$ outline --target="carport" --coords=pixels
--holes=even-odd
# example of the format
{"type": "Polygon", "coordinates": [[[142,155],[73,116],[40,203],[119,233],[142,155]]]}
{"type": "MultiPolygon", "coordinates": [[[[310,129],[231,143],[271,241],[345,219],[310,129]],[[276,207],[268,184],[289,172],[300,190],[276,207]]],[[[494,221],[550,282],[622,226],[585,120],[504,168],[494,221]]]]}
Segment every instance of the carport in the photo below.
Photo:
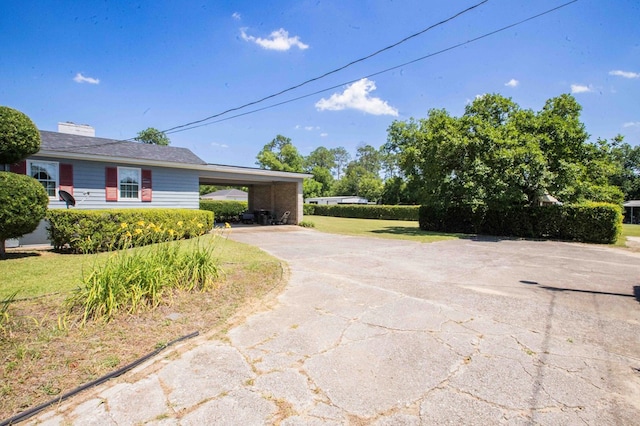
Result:
{"type": "Polygon", "coordinates": [[[266,210],[279,217],[286,211],[290,211],[289,222],[297,224],[303,219],[303,179],[312,177],[312,174],[284,172],[245,167],[210,164],[198,166],[200,185],[213,185],[244,186],[248,188],[248,211],[266,210]]]}

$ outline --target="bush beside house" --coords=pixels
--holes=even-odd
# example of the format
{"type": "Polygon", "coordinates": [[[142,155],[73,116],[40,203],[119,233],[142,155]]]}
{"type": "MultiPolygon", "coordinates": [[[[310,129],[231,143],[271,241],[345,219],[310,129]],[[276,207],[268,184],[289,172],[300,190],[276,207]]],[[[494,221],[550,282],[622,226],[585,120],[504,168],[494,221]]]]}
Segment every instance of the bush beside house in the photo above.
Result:
{"type": "Polygon", "coordinates": [[[178,209],[120,209],[98,210],[67,210],[57,209],[48,211],[47,216],[49,223],[48,232],[51,243],[56,250],[68,250],[75,253],[91,253],[129,247],[135,247],[160,242],[190,238],[201,235],[212,229],[214,221],[214,216],[212,212],[200,210],[178,209]]]}
{"type": "Polygon", "coordinates": [[[46,213],[49,199],[46,190],[38,181],[29,176],[21,175],[10,172],[0,172],[0,258],[4,257],[5,240],[23,235],[33,231],[38,225],[46,213]]]}
{"type": "MultiPolygon", "coordinates": [[[[5,259],[5,241],[10,238],[15,238],[34,231],[45,214],[48,206],[49,200],[47,193],[41,184],[34,178],[27,176],[19,176],[13,173],[2,171],[0,175],[0,259],[5,259]]],[[[41,139],[37,128],[30,118],[21,112],[5,106],[0,106],[0,165],[4,169],[6,164],[12,164],[22,160],[40,149],[41,139]]]]}

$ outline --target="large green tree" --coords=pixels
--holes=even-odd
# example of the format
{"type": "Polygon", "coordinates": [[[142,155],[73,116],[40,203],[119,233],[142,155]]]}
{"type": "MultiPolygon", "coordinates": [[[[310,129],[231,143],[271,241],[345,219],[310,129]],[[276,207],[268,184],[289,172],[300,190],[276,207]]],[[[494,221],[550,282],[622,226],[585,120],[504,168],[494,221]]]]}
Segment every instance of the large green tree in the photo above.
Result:
{"type": "MultiPolygon", "coordinates": [[[[6,258],[5,247],[5,241],[10,238],[15,238],[34,231],[45,215],[49,199],[46,191],[41,183],[29,176],[17,174],[5,171],[0,171],[0,259],[6,258]]],[[[7,107],[0,107],[0,164],[6,164],[18,162],[39,151],[41,142],[39,131],[33,122],[23,113],[7,107]]]]}
{"type": "Polygon", "coordinates": [[[381,161],[381,154],[377,149],[370,145],[366,144],[357,147],[356,156],[356,162],[366,170],[374,175],[378,175],[380,172],[382,166],[381,161]]]}
{"type": "Polygon", "coordinates": [[[318,167],[326,169],[330,171],[336,167],[335,153],[331,150],[323,146],[320,146],[311,152],[305,159],[305,170],[310,173],[313,169],[318,167]]]}
{"type": "Polygon", "coordinates": [[[158,145],[166,146],[170,144],[170,139],[164,132],[152,127],[147,128],[147,129],[140,131],[134,139],[135,140],[142,143],[158,145]]]}
{"type": "Polygon", "coordinates": [[[349,152],[343,147],[338,147],[336,148],[330,149],[334,156],[335,163],[335,167],[333,168],[334,174],[336,179],[340,179],[351,159],[349,152]]]}
{"type": "Polygon", "coordinates": [[[336,165],[334,152],[326,147],[320,146],[310,153],[304,160],[304,168],[307,173],[313,174],[313,179],[305,179],[304,190],[304,198],[318,197],[330,195],[331,190],[334,180],[331,171],[336,165]]]}
{"type": "Polygon", "coordinates": [[[292,172],[304,172],[304,158],[298,151],[296,147],[292,144],[291,139],[281,135],[277,135],[272,141],[266,144],[258,154],[256,163],[262,169],[283,171],[292,172]]]}
{"type": "Polygon", "coordinates": [[[616,166],[616,171],[611,178],[611,182],[622,190],[625,200],[636,200],[640,199],[640,145],[633,147],[627,143],[624,143],[624,139],[622,135],[618,135],[610,141],[603,140],[599,141],[603,149],[607,151],[610,158],[616,166]]]}
{"type": "Polygon", "coordinates": [[[349,162],[343,177],[335,182],[333,193],[336,195],[353,195],[365,198],[371,202],[377,202],[381,197],[383,189],[383,184],[380,177],[368,170],[361,164],[356,161],[349,162]]]}
{"type": "Polygon", "coordinates": [[[497,94],[489,94],[478,98],[468,105],[462,117],[452,117],[443,109],[430,110],[426,119],[393,122],[389,129],[385,151],[397,155],[399,168],[407,178],[407,185],[414,190],[418,202],[443,206],[454,205],[501,207],[512,205],[533,205],[547,192],[564,202],[577,202],[587,200],[620,202],[622,193],[608,182],[615,170],[609,158],[600,146],[588,142],[588,135],[579,119],[581,107],[572,96],[567,94],[548,100],[540,112],[522,109],[510,99],[497,94]]]}

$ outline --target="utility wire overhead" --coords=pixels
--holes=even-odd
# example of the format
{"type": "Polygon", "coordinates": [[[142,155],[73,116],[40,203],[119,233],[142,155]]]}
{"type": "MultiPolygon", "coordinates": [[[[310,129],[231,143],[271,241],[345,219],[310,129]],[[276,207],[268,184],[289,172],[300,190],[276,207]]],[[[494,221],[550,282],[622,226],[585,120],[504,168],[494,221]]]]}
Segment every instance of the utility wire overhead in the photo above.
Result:
{"type": "MultiPolygon", "coordinates": [[[[556,11],[578,1],[579,0],[572,0],[558,6],[540,13],[476,37],[415,59],[362,77],[297,97],[274,104],[206,123],[201,123],[224,113],[223,113],[193,123],[175,127],[164,132],[167,134],[177,133],[225,121],[258,112],[319,94],[354,83],[364,78],[368,78],[383,74],[400,68],[441,54],[475,42],[520,25],[556,11]]],[[[247,104],[239,109],[251,104],[247,104]]]]}
{"type": "Polygon", "coordinates": [[[235,111],[254,105],[296,89],[310,83],[321,79],[345,69],[353,65],[371,58],[381,53],[391,49],[409,40],[447,23],[472,10],[488,2],[490,0],[483,0],[449,17],[420,31],[410,35],[395,43],[378,50],[368,55],[350,62],[345,65],[327,72],[318,76],[307,80],[278,92],[240,106],[228,109],[202,119],[190,122],[185,124],[172,127],[163,131],[164,133],[168,133],[178,129],[194,125],[223,115],[235,111]]]}

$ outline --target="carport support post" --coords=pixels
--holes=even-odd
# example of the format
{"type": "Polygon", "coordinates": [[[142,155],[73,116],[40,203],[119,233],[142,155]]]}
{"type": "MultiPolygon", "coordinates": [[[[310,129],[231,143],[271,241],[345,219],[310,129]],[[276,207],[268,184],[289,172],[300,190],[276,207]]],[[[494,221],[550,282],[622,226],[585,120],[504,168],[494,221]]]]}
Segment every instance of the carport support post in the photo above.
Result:
{"type": "Polygon", "coordinates": [[[302,180],[301,180],[297,182],[297,192],[296,211],[296,215],[294,219],[295,223],[295,224],[299,224],[303,219],[303,205],[304,201],[303,192],[303,184],[302,180]]]}

